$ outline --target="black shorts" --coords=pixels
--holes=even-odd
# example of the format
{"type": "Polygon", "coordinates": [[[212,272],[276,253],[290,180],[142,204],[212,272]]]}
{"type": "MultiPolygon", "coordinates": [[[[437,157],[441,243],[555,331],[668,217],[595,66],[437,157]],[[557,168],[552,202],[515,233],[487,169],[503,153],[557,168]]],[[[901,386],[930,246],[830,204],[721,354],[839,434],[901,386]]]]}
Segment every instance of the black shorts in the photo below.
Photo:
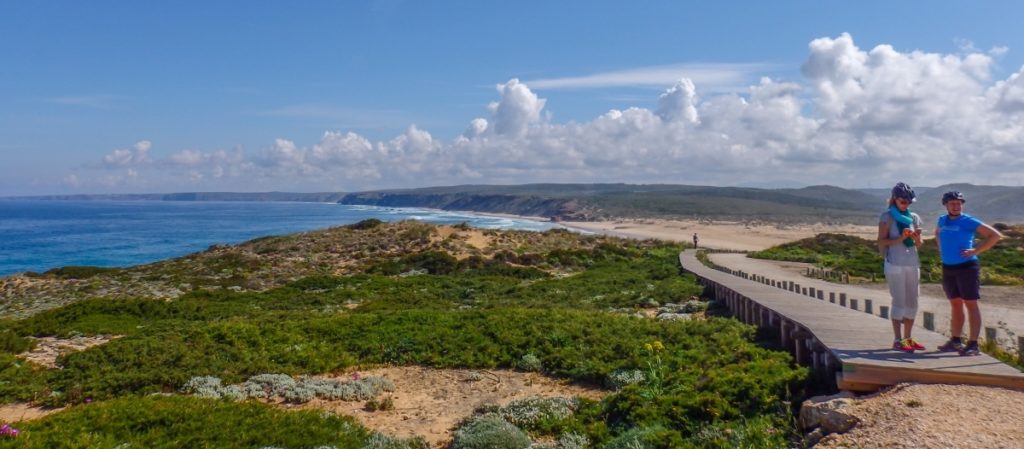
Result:
{"type": "Polygon", "coordinates": [[[976,300],[980,299],[980,264],[976,261],[971,261],[963,264],[942,266],[942,283],[944,291],[948,299],[961,298],[965,300],[976,300]]]}

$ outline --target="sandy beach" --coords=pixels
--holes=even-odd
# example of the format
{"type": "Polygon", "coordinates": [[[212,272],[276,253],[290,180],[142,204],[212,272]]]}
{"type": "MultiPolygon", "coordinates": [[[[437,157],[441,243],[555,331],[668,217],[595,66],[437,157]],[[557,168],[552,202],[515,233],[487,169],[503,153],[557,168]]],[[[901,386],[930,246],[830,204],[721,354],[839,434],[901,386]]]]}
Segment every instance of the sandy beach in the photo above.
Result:
{"type": "Polygon", "coordinates": [[[874,239],[877,233],[877,227],[868,225],[832,224],[796,225],[766,223],[756,224],[722,221],[692,220],[632,219],[597,222],[561,222],[560,224],[577,229],[605,234],[637,238],[650,238],[673,241],[692,242],[693,233],[698,233],[700,246],[709,248],[748,251],[762,250],[776,245],[814,236],[820,233],[839,233],[874,239]]]}

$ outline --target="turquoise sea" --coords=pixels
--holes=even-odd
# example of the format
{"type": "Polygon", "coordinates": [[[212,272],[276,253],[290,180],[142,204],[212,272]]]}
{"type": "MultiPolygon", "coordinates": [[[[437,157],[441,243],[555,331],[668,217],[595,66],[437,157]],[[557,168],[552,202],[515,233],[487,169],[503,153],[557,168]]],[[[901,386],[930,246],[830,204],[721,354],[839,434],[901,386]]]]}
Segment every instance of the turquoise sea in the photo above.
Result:
{"type": "Polygon", "coordinates": [[[474,227],[493,229],[547,230],[558,225],[545,222],[424,209],[342,205],[329,203],[263,202],[91,201],[0,200],[0,276],[27,271],[41,272],[61,266],[80,265],[123,267],[147,263],[203,250],[214,244],[233,244],[263,236],[285,234],[353,223],[370,218],[392,221],[415,219],[434,224],[452,224],[465,222],[474,227]]]}

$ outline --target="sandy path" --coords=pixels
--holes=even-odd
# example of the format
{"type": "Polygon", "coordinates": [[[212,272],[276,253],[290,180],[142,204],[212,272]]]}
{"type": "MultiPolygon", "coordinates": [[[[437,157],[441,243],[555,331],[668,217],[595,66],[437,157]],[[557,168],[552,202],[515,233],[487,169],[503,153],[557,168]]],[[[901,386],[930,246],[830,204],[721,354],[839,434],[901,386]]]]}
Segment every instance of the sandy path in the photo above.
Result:
{"type": "MultiPolygon", "coordinates": [[[[736,270],[759,274],[777,280],[793,281],[804,287],[813,287],[824,291],[828,301],[828,292],[846,293],[849,298],[859,299],[859,306],[863,311],[863,299],[872,299],[876,315],[881,305],[889,305],[890,297],[884,284],[869,287],[853,284],[839,284],[802,276],[800,272],[806,269],[809,264],[783,263],[749,258],[742,254],[709,254],[709,259],[716,264],[736,270]]],[[[1017,335],[1024,335],[1024,304],[1007,302],[1003,304],[992,304],[983,302],[991,287],[982,287],[982,326],[1000,327],[999,322],[1005,323],[1005,329],[997,329],[997,338],[1003,339],[1001,346],[1015,348],[1017,335]],[[1007,329],[1015,335],[1009,336],[1007,329]]],[[[950,319],[948,301],[941,294],[941,286],[938,292],[931,288],[922,291],[919,301],[919,309],[915,325],[922,328],[924,324],[923,313],[929,311],[935,314],[936,331],[944,335],[949,336],[948,324],[950,319]]]]}
{"type": "Polygon", "coordinates": [[[638,219],[597,222],[561,222],[567,227],[593,232],[623,237],[642,238],[650,238],[691,243],[694,232],[698,234],[699,246],[709,248],[750,251],[763,249],[823,233],[840,233],[868,238],[875,238],[878,229],[873,226],[839,225],[829,224],[799,225],[753,224],[734,222],[721,222],[685,220],[638,219]]]}

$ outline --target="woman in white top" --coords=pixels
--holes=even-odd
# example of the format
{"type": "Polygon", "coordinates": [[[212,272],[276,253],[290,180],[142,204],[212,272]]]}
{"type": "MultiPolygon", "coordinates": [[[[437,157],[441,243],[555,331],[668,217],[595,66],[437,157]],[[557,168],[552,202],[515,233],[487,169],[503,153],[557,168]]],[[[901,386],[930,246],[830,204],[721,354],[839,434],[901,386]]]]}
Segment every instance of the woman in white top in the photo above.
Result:
{"type": "Polygon", "coordinates": [[[909,207],[915,200],[916,196],[912,188],[901,181],[893,187],[886,211],[880,214],[877,243],[884,256],[884,272],[892,299],[890,315],[894,334],[893,348],[905,352],[926,349],[912,338],[912,330],[917,312],[920,282],[920,266],[918,249],[922,243],[921,219],[917,214],[910,211],[909,207]]]}

